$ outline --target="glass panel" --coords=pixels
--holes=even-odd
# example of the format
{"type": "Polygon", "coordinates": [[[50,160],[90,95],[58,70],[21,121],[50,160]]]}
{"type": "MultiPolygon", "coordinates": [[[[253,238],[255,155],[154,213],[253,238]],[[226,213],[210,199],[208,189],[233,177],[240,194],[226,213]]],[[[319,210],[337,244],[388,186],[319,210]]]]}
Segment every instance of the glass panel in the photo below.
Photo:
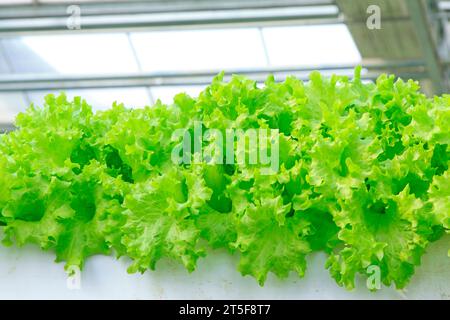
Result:
{"type": "Polygon", "coordinates": [[[11,71],[9,66],[7,63],[6,57],[3,48],[3,44],[1,39],[0,42],[0,74],[7,73],[8,73],[11,71]]]}
{"type": "Polygon", "coordinates": [[[8,5],[25,4],[30,4],[34,1],[32,0],[0,0],[0,5],[8,5]]]}
{"type": "Polygon", "coordinates": [[[146,71],[176,71],[199,70],[218,70],[234,68],[248,68],[266,66],[266,61],[260,35],[257,29],[229,29],[225,30],[205,30],[171,31],[132,33],[131,38],[142,67],[146,71]]]}
{"type": "Polygon", "coordinates": [[[13,39],[4,39],[4,46],[5,52],[12,64],[13,71],[21,73],[32,72],[52,72],[72,74],[99,74],[137,72],[138,68],[126,34],[92,34],[84,35],[78,34],[72,35],[29,36],[13,39]]]}
{"type": "Polygon", "coordinates": [[[0,124],[5,124],[12,123],[14,120],[16,115],[20,112],[25,111],[28,106],[28,104],[23,93],[0,93],[0,124]]]}
{"type": "Polygon", "coordinates": [[[264,28],[263,33],[268,53],[270,64],[273,66],[305,66],[316,65],[339,64],[354,64],[360,62],[361,57],[357,48],[347,27],[339,24],[338,25],[305,26],[264,28]]]}

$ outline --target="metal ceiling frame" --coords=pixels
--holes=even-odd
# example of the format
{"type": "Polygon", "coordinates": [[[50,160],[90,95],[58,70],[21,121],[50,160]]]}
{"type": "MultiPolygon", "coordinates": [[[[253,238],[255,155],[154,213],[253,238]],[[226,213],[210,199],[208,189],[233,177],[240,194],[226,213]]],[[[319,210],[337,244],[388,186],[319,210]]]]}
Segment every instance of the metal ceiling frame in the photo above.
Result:
{"type": "MultiPolygon", "coordinates": [[[[343,23],[344,18],[337,8],[334,0],[257,0],[235,0],[221,1],[199,0],[178,0],[164,1],[160,0],[141,1],[93,2],[81,3],[82,14],[87,20],[83,21],[82,30],[67,30],[66,25],[67,14],[66,10],[69,3],[65,4],[58,3],[44,4],[38,2],[33,5],[0,5],[0,36],[16,36],[22,34],[99,31],[124,31],[158,29],[202,28],[255,26],[259,28],[266,26],[279,25],[343,23]],[[321,9],[315,13],[301,10],[306,7],[310,9],[316,7],[321,9]],[[333,6],[338,10],[332,11],[333,6]]],[[[146,73],[141,71],[136,74],[125,74],[69,76],[53,75],[10,75],[0,76],[0,92],[14,92],[28,90],[50,90],[88,88],[124,87],[202,84],[207,84],[219,70],[208,72],[146,73]]],[[[422,0],[407,0],[410,16],[406,17],[389,17],[384,19],[413,19],[417,34],[423,47],[425,58],[424,62],[398,61],[394,62],[384,61],[380,63],[363,64],[370,71],[365,77],[372,80],[383,70],[395,70],[399,77],[414,77],[418,79],[430,76],[435,92],[445,92],[448,88],[445,72],[447,65],[438,54],[434,38],[422,0]]],[[[313,70],[351,72],[354,66],[324,66],[320,65],[307,68],[270,68],[227,70],[227,74],[247,74],[262,82],[269,72],[277,75],[296,74],[302,79],[306,79],[305,73],[313,70]]],[[[346,21],[344,23],[365,23],[365,21],[346,21]]]]}
{"type": "Polygon", "coordinates": [[[67,28],[67,21],[70,15],[66,12],[69,5],[55,4],[15,5],[0,6],[0,37],[35,34],[50,32],[84,32],[88,31],[105,32],[118,30],[127,32],[152,29],[211,28],[258,26],[296,24],[325,24],[336,23],[340,21],[339,11],[333,0],[279,0],[275,3],[271,0],[249,0],[243,1],[235,0],[221,1],[199,0],[173,0],[167,1],[91,2],[79,4],[81,12],[81,30],[71,30],[67,28]]]}
{"type": "MultiPolygon", "coordinates": [[[[351,24],[365,24],[367,20],[345,20],[334,0],[278,0],[274,2],[270,0],[232,0],[222,1],[200,0],[172,0],[167,2],[155,1],[146,2],[133,0],[129,2],[90,2],[81,4],[81,30],[72,30],[67,28],[67,20],[69,16],[66,12],[68,5],[57,4],[14,5],[0,6],[0,37],[27,35],[34,34],[92,32],[115,32],[119,31],[130,32],[154,30],[217,28],[231,28],[279,26],[290,25],[319,25],[344,23],[351,24]]],[[[384,17],[384,21],[398,21],[410,18],[403,16],[384,17]]]]}
{"type": "Polygon", "coordinates": [[[437,41],[447,41],[447,39],[441,39],[433,33],[429,19],[429,10],[425,4],[425,2],[421,0],[405,0],[412,20],[415,31],[421,45],[427,69],[427,72],[432,83],[434,92],[438,94],[446,93],[449,88],[449,83],[446,74],[446,67],[441,57],[439,56],[438,45],[437,41]]]}

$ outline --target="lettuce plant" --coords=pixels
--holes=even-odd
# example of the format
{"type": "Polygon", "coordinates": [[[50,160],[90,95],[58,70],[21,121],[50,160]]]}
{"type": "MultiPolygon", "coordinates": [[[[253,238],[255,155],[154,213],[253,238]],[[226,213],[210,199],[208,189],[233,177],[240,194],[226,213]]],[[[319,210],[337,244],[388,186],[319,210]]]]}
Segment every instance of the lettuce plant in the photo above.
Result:
{"type": "MultiPolygon", "coordinates": [[[[243,275],[251,275],[263,286],[269,271],[283,278],[293,271],[302,277],[306,271],[306,256],[312,252],[323,251],[328,255],[326,267],[339,285],[352,289],[357,274],[367,275],[367,269],[373,265],[379,268],[382,283],[402,288],[407,285],[429,244],[450,232],[450,95],[428,98],[420,92],[417,82],[396,80],[394,76],[381,75],[375,83],[362,83],[358,68],[353,79],[340,76],[324,77],[313,71],[307,84],[291,76],[279,84],[270,76],[263,87],[242,76],[233,76],[230,82],[224,82],[222,73],[196,98],[183,94],[177,95],[170,106],[158,101],[154,106],[131,110],[115,103],[110,110],[93,113],[91,107],[79,97],[69,101],[64,94],[47,96],[43,107],[32,106],[16,120],[17,130],[0,136],[0,222],[4,230],[4,244],[21,246],[30,243],[55,252],[57,261],[65,261],[67,270],[83,266],[87,257],[98,254],[114,254],[131,258],[130,272],[142,272],[155,268],[161,258],[177,260],[189,271],[194,271],[198,259],[206,256],[208,251],[221,248],[240,256],[238,268],[243,275]],[[173,135],[178,129],[191,130],[200,122],[204,128],[224,132],[228,129],[258,129],[277,130],[279,169],[271,174],[263,174],[263,166],[244,162],[209,163],[205,161],[174,164],[172,155],[179,142],[173,135]]],[[[203,149],[211,148],[211,141],[201,141],[203,149]]]]}

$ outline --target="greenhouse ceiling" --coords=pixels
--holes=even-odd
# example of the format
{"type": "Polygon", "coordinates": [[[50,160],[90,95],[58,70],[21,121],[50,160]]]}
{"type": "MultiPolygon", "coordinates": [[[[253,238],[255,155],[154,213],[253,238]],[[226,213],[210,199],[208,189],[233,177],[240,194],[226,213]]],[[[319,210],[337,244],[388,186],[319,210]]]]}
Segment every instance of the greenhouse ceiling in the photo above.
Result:
{"type": "Polygon", "coordinates": [[[14,116],[32,103],[41,104],[46,93],[64,91],[70,96],[81,95],[98,109],[107,108],[116,100],[128,106],[139,107],[153,103],[158,99],[168,103],[175,93],[182,91],[195,95],[219,72],[245,74],[262,83],[269,73],[280,79],[291,73],[306,80],[309,72],[316,69],[329,73],[352,75],[354,66],[361,64],[364,68],[364,78],[369,81],[384,72],[392,72],[403,78],[412,78],[420,81],[425,92],[429,94],[449,92],[450,24],[450,1],[390,0],[367,1],[337,0],[257,0],[235,1],[190,0],[184,1],[80,1],[74,6],[72,1],[0,0],[0,127],[11,128],[14,116]],[[371,29],[367,27],[369,4],[377,4],[381,13],[381,29],[371,29]]]}

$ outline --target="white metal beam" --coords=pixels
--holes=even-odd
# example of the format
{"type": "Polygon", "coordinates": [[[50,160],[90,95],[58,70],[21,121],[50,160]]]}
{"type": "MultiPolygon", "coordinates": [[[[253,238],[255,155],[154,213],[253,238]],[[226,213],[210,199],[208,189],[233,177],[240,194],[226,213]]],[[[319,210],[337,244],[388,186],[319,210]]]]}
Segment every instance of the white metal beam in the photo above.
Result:
{"type": "Polygon", "coordinates": [[[36,3],[32,5],[26,4],[16,4],[4,5],[0,5],[0,19],[50,17],[67,17],[67,8],[69,5],[78,4],[82,10],[82,14],[86,16],[119,15],[150,13],[159,13],[200,11],[223,10],[257,9],[268,8],[299,7],[312,7],[329,6],[334,4],[334,0],[229,0],[225,1],[203,0],[143,0],[139,1],[135,0],[125,1],[120,1],[109,2],[101,1],[92,1],[79,3],[75,1],[66,3],[36,3]]]}
{"type": "MultiPolygon", "coordinates": [[[[0,92],[8,92],[46,90],[58,90],[88,88],[138,87],[167,86],[207,85],[220,70],[214,70],[206,72],[172,72],[117,74],[109,75],[50,75],[36,74],[6,75],[0,76],[0,92]]],[[[288,75],[294,75],[303,80],[307,80],[310,72],[314,70],[319,70],[326,73],[335,73],[352,76],[355,65],[341,65],[336,65],[301,67],[297,68],[293,67],[286,68],[272,67],[253,69],[248,69],[226,70],[226,80],[232,74],[238,74],[245,75],[257,81],[263,82],[269,74],[274,74],[276,78],[283,79],[288,75]]],[[[370,72],[363,74],[363,78],[373,80],[384,70],[389,70],[394,69],[398,70],[396,75],[403,78],[409,78],[420,79],[424,77],[423,66],[423,62],[419,61],[389,62],[362,65],[370,72]],[[400,69],[405,69],[404,73],[400,69]]]]}

